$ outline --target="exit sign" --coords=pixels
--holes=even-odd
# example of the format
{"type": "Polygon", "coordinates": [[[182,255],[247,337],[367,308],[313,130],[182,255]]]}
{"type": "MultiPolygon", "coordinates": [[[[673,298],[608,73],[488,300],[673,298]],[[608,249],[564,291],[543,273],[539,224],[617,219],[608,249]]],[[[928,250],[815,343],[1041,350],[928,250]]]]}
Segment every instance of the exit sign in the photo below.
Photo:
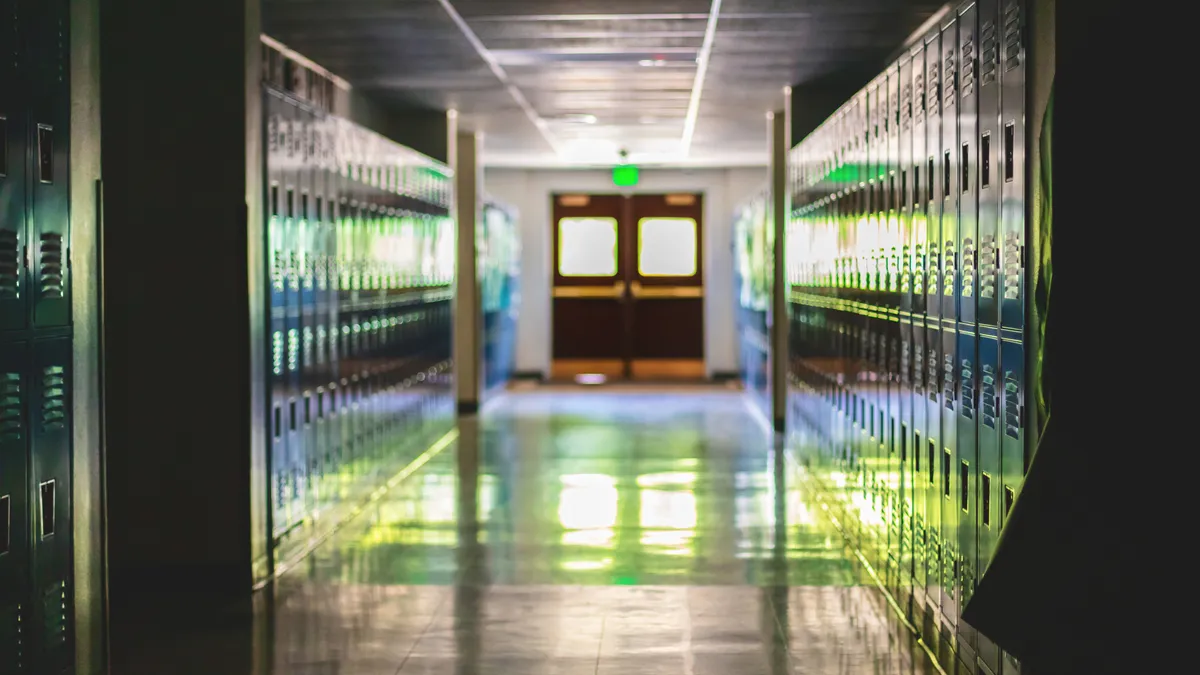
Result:
{"type": "Polygon", "coordinates": [[[628,165],[621,165],[613,168],[612,179],[615,186],[620,187],[629,187],[634,186],[638,183],[639,177],[639,171],[636,166],[628,165]]]}

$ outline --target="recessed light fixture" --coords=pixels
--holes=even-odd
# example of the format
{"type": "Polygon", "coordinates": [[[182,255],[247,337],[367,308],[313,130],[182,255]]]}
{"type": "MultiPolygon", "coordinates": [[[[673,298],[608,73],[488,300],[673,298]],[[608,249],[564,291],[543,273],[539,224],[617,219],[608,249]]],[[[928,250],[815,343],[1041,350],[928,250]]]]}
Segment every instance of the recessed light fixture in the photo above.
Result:
{"type": "Polygon", "coordinates": [[[660,67],[666,65],[666,60],[662,59],[643,59],[638,62],[640,66],[647,67],[660,67]]]}
{"type": "Polygon", "coordinates": [[[576,382],[581,385],[586,385],[595,386],[604,384],[607,380],[606,376],[602,374],[595,374],[590,373],[586,374],[580,374],[575,377],[576,382]]]}
{"type": "Polygon", "coordinates": [[[598,119],[595,115],[582,113],[569,113],[561,116],[559,119],[564,122],[583,124],[597,124],[598,119]]]}

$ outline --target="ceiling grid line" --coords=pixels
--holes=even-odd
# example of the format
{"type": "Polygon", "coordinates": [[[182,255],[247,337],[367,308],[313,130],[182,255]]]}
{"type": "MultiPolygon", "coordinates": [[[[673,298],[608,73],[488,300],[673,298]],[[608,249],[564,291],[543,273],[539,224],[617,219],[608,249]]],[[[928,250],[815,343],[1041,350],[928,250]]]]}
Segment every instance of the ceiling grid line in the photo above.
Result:
{"type": "Polygon", "coordinates": [[[507,73],[454,7],[449,0],[437,0],[457,26],[489,68],[525,113],[547,142],[556,153],[561,154],[560,147],[556,138],[548,131],[546,122],[537,112],[522,93],[512,82],[507,73]]]}

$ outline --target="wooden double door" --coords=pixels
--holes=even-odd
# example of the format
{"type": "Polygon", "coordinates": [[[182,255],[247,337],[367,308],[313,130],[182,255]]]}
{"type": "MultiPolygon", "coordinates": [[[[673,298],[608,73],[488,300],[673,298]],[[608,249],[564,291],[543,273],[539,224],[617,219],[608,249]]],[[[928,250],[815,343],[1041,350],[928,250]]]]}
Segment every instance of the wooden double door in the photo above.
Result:
{"type": "Polygon", "coordinates": [[[630,379],[698,379],[704,377],[704,295],[702,194],[582,195],[554,195],[553,216],[553,377],[560,378],[591,374],[630,379]]]}

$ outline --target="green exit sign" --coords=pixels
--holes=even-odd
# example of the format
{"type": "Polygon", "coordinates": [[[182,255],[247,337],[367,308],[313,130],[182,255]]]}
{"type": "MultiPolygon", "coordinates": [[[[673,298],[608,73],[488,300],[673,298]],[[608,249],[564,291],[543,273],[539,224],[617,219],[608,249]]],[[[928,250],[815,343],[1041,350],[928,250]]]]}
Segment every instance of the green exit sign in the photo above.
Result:
{"type": "Polygon", "coordinates": [[[639,171],[636,166],[628,165],[621,165],[613,168],[612,178],[615,186],[620,187],[629,187],[634,186],[638,183],[639,177],[639,171]]]}

